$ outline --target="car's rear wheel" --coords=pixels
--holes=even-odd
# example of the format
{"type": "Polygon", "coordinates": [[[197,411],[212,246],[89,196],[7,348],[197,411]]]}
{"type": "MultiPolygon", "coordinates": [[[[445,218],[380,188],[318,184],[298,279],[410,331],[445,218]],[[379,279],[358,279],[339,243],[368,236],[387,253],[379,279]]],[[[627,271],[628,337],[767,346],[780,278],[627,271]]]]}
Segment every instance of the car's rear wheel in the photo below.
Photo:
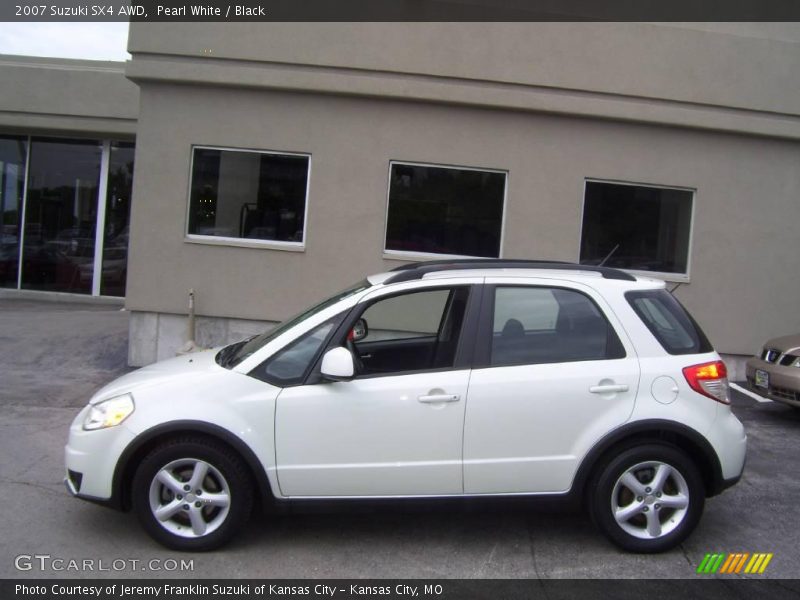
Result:
{"type": "Polygon", "coordinates": [[[181,437],[164,442],[151,451],[139,465],[133,479],[132,501],[134,510],[146,531],[161,544],[172,549],[186,551],[204,551],[214,549],[229,541],[248,519],[253,503],[253,487],[246,467],[238,455],[225,446],[209,439],[198,437],[181,437]]]}
{"type": "Polygon", "coordinates": [[[659,444],[648,444],[627,449],[600,467],[591,484],[590,511],[594,522],[609,539],[623,549],[636,552],[661,552],[674,547],[686,539],[696,526],[702,513],[705,497],[705,491],[699,471],[689,457],[677,448],[659,444]]]}

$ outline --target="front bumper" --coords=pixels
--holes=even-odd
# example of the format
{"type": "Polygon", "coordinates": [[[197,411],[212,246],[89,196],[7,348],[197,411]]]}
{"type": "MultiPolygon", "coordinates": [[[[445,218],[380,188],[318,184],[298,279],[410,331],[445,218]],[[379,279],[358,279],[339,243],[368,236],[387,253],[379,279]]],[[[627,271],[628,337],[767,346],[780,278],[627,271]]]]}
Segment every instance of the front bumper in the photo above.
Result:
{"type": "Polygon", "coordinates": [[[757,357],[752,357],[746,361],[746,376],[748,388],[752,391],[775,401],[800,408],[800,368],[781,365],[764,361],[757,357]],[[755,386],[755,373],[757,369],[767,372],[769,376],[769,385],[767,389],[755,386]]]}
{"type": "Polygon", "coordinates": [[[65,448],[65,484],[69,492],[76,497],[100,503],[108,503],[112,502],[114,473],[120,457],[125,449],[135,437],[123,424],[105,429],[86,431],[81,426],[89,409],[87,405],[76,417],[70,427],[68,442],[65,448]]]}

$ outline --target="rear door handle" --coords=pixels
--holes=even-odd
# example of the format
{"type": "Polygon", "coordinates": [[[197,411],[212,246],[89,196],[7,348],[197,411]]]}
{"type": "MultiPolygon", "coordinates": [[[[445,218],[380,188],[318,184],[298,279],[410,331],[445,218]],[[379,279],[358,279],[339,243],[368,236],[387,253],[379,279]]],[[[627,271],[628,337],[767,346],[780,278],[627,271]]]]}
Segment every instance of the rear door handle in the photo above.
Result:
{"type": "Polygon", "coordinates": [[[592,386],[588,389],[592,393],[599,394],[603,394],[625,392],[629,391],[629,386],[626,384],[609,384],[607,385],[598,385],[592,386]]]}
{"type": "Polygon", "coordinates": [[[456,402],[460,400],[460,396],[456,394],[435,394],[431,395],[422,395],[418,397],[418,401],[422,403],[439,403],[456,402]]]}

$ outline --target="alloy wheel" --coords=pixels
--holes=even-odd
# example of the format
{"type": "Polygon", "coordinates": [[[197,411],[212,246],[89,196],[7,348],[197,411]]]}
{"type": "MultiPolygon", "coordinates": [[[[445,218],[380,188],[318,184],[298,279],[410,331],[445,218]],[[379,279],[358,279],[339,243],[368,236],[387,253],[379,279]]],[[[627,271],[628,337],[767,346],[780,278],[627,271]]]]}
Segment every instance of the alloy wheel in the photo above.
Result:
{"type": "Polygon", "coordinates": [[[192,458],[185,458],[171,461],[160,469],[152,479],[149,490],[149,503],[151,512],[161,527],[175,535],[187,538],[196,538],[208,535],[220,527],[227,518],[231,502],[230,486],[220,471],[211,464],[203,460],[192,458]]]}
{"type": "Polygon", "coordinates": [[[690,499],[689,487],[684,476],[674,467],[662,461],[648,461],[636,464],[625,470],[615,483],[611,497],[611,510],[618,525],[628,534],[641,539],[654,539],[667,535],[679,527],[687,516],[690,499]]]}

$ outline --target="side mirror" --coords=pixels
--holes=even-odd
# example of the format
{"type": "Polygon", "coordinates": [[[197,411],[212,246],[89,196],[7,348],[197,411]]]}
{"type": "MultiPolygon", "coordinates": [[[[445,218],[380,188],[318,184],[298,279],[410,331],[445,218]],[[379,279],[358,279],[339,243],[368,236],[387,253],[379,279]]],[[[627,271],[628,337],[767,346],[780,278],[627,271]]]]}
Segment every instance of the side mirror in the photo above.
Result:
{"type": "Polygon", "coordinates": [[[367,321],[363,318],[359,318],[353,326],[348,337],[348,341],[356,342],[360,341],[367,336],[369,331],[367,321]]]}
{"type": "Polygon", "coordinates": [[[353,378],[354,374],[354,362],[352,354],[347,348],[342,347],[338,347],[327,351],[323,357],[321,367],[321,373],[324,378],[333,381],[347,381],[353,378]]]}

